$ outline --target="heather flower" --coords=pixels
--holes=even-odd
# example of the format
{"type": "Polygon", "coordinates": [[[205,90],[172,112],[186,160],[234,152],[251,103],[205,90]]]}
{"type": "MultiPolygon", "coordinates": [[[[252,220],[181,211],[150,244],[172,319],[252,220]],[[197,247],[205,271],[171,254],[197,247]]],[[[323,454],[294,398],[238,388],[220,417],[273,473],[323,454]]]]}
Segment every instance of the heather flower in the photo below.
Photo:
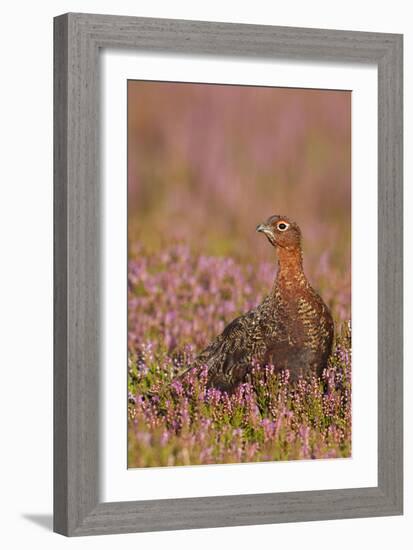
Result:
{"type": "MultiPolygon", "coordinates": [[[[195,254],[186,246],[179,244],[157,254],[148,254],[135,242],[134,253],[129,262],[128,292],[128,467],[168,466],[238,462],[346,457],[351,456],[351,327],[348,321],[341,323],[341,319],[349,313],[346,294],[341,303],[331,304],[336,317],[337,339],[332,357],[321,379],[309,374],[292,383],[288,371],[277,374],[273,365],[261,366],[254,363],[249,381],[238,386],[232,394],[207,386],[207,368],[191,372],[181,381],[175,376],[191,367],[198,352],[235,316],[252,307],[263,298],[264,289],[269,289],[274,273],[274,266],[264,262],[255,269],[231,259],[195,254]]],[[[319,270],[323,278],[329,274],[331,258],[326,254],[320,260],[319,270]]]]}

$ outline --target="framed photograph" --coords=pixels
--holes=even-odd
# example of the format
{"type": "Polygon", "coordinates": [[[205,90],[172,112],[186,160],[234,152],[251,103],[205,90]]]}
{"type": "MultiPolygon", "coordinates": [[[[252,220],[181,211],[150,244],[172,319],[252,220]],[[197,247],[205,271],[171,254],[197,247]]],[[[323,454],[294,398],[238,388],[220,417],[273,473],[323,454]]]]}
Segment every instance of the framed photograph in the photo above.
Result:
{"type": "Polygon", "coordinates": [[[54,424],[54,531],[68,536],[258,524],[403,514],[402,375],[402,35],[80,14],[67,14],[55,18],[54,253],[55,257],[54,424]]]}

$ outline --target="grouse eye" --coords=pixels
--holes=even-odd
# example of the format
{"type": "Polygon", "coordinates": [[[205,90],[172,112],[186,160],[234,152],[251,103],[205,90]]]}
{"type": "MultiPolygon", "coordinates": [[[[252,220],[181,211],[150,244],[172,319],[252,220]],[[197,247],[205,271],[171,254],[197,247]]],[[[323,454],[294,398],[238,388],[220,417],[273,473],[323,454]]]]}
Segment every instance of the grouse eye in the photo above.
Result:
{"type": "Polygon", "coordinates": [[[279,222],[277,225],[277,229],[281,231],[284,231],[288,229],[289,226],[290,225],[284,222],[279,222]]]}

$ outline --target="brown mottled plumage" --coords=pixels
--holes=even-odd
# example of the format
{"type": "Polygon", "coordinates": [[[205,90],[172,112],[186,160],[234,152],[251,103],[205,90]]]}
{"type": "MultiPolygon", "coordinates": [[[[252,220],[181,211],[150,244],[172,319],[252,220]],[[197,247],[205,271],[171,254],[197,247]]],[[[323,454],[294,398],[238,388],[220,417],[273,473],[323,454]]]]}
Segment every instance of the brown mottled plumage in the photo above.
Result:
{"type": "Polygon", "coordinates": [[[190,370],[206,366],[208,385],[230,392],[246,379],[253,363],[274,365],[278,371],[288,369],[293,380],[310,369],[320,375],[325,367],[332,348],[334,329],[333,321],[329,310],[321,298],[310,285],[303,271],[301,241],[301,232],[298,225],[284,216],[273,215],[265,223],[257,226],[257,231],[265,234],[272,245],[276,248],[278,257],[278,271],[272,290],[260,305],[235,319],[200,353],[190,370]]]}

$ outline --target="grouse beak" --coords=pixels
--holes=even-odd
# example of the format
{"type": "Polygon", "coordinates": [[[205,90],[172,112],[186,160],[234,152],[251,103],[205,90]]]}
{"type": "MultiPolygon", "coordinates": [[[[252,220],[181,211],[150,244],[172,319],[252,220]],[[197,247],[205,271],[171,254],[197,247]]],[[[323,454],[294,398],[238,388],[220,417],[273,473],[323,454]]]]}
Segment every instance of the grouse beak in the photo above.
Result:
{"type": "Polygon", "coordinates": [[[276,246],[276,243],[273,232],[270,226],[266,224],[258,224],[255,231],[264,233],[269,241],[273,246],[276,246]]]}
{"type": "Polygon", "coordinates": [[[258,226],[257,224],[256,231],[258,232],[262,232],[265,234],[270,235],[272,236],[273,234],[271,229],[268,225],[264,224],[259,224],[258,226]]]}

